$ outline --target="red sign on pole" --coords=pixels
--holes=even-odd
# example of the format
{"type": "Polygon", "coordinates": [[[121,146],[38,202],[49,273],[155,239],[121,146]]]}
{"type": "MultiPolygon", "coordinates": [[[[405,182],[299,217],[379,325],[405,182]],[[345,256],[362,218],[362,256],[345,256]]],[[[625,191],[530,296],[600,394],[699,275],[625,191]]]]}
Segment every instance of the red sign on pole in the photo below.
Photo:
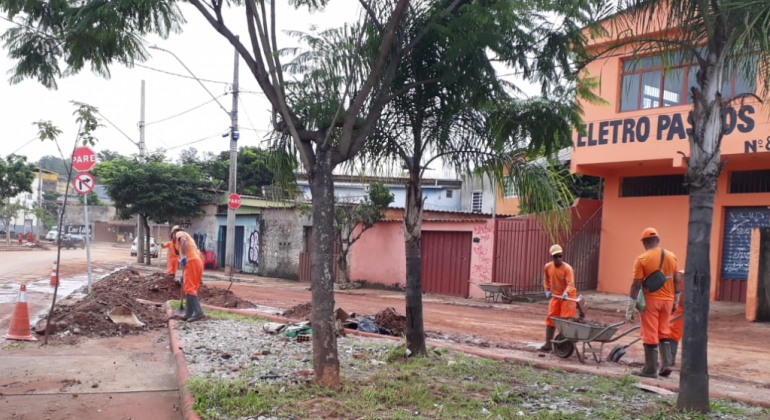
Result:
{"type": "Polygon", "coordinates": [[[234,193],[229,195],[228,200],[228,206],[233,209],[238,209],[241,205],[241,196],[236,193],[234,193]]]}
{"type": "Polygon", "coordinates": [[[74,151],[72,162],[72,166],[76,171],[81,172],[86,172],[90,170],[94,167],[97,162],[97,158],[95,152],[89,147],[79,147],[74,151]]]}

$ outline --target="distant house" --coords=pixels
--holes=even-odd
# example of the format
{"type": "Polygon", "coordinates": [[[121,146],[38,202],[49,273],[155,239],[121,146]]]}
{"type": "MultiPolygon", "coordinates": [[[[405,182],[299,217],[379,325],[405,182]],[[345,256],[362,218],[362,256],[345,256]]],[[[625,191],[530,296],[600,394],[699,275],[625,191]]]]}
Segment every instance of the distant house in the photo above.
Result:
{"type": "Polygon", "coordinates": [[[11,203],[19,204],[24,206],[25,210],[19,211],[11,224],[11,230],[17,233],[36,232],[37,226],[37,217],[34,215],[33,210],[42,198],[42,192],[56,191],[56,184],[59,174],[53,171],[37,167],[34,174],[35,178],[31,186],[32,192],[28,193],[21,193],[14,197],[9,199],[11,203]]]}
{"type": "MultiPolygon", "coordinates": [[[[339,200],[349,202],[360,202],[367,196],[369,183],[379,182],[385,185],[394,196],[394,201],[389,207],[396,208],[403,208],[406,204],[406,178],[398,177],[380,177],[366,176],[334,175],[334,182],[335,195],[339,200]]],[[[434,210],[457,211],[461,210],[462,201],[461,197],[462,181],[454,179],[422,179],[422,192],[425,210],[434,210]]],[[[296,174],[298,187],[304,200],[308,201],[313,200],[306,174],[296,174]]]]}

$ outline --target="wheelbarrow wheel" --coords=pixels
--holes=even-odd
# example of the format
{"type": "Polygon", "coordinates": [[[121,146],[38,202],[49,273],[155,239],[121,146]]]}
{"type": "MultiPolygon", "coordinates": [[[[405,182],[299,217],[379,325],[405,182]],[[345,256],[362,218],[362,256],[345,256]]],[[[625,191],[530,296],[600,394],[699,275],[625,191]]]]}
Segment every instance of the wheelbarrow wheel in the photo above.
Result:
{"type": "MultiPolygon", "coordinates": [[[[558,357],[563,358],[568,358],[573,354],[575,349],[574,343],[568,340],[561,343],[553,343],[553,348],[554,352],[558,357]]],[[[559,333],[553,341],[560,341],[565,339],[563,335],[559,333]]]]}
{"type": "Polygon", "coordinates": [[[620,363],[621,358],[626,354],[626,352],[624,348],[620,346],[616,346],[610,351],[608,359],[611,361],[615,363],[620,363]]]}

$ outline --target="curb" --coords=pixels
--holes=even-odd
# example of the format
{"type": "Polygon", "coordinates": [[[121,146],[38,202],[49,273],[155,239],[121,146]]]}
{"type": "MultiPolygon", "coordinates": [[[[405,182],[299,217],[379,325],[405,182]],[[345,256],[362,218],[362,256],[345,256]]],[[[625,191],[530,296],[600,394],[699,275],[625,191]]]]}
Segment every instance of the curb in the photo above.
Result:
{"type": "MultiPolygon", "coordinates": [[[[573,366],[565,366],[553,363],[534,361],[526,358],[513,356],[504,356],[482,351],[464,348],[456,345],[442,342],[440,343],[429,339],[425,342],[435,347],[447,347],[458,352],[485,358],[528,365],[541,369],[560,369],[570,373],[587,374],[617,379],[621,379],[624,375],[599,370],[595,371],[590,369],[573,366]]],[[[218,307],[204,304],[203,307],[214,310],[242,315],[267,318],[276,322],[300,322],[298,321],[259,312],[218,307]]],[[[738,396],[733,396],[717,392],[709,391],[709,397],[736,401],[763,407],[770,408],[770,401],[764,401],[738,396]]],[[[345,332],[350,334],[401,342],[401,338],[352,330],[346,328],[345,332]]],[[[675,385],[640,379],[639,382],[646,385],[654,386],[679,393],[679,387],[675,385]]],[[[189,420],[199,420],[196,413],[196,417],[190,417],[189,420]]],[[[185,364],[184,371],[189,375],[185,364]]],[[[185,358],[182,354],[182,364],[185,358]]]]}
{"type": "MultiPolygon", "coordinates": [[[[174,328],[177,321],[170,319],[168,324],[170,339],[170,345],[176,366],[182,414],[185,420],[201,420],[193,408],[194,398],[185,385],[190,376],[183,351],[180,348],[180,344],[178,336],[174,328]]],[[[173,310],[167,300],[166,305],[166,312],[169,317],[173,315],[173,310]]]]}

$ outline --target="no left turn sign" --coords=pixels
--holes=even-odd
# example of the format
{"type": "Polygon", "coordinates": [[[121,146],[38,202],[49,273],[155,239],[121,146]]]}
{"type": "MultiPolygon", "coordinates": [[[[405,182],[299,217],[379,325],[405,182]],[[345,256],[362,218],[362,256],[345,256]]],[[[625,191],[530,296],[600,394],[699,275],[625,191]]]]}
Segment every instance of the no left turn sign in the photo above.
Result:
{"type": "Polygon", "coordinates": [[[95,185],[95,179],[90,173],[86,172],[82,172],[77,175],[73,181],[73,186],[75,191],[80,194],[86,194],[90,193],[93,189],[95,185]]]}

